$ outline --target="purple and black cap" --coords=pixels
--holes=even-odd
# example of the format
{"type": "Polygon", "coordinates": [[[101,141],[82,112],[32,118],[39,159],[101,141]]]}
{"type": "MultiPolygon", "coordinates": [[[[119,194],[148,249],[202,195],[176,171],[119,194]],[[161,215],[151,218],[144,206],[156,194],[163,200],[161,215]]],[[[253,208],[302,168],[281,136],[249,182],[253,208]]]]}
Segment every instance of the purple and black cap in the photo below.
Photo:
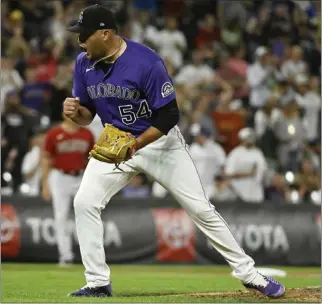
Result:
{"type": "Polygon", "coordinates": [[[103,6],[97,4],[86,7],[80,14],[77,23],[67,28],[68,31],[76,33],[79,33],[79,41],[84,42],[93,34],[98,30],[107,29],[117,30],[117,26],[115,17],[113,13],[109,10],[103,6]]]}

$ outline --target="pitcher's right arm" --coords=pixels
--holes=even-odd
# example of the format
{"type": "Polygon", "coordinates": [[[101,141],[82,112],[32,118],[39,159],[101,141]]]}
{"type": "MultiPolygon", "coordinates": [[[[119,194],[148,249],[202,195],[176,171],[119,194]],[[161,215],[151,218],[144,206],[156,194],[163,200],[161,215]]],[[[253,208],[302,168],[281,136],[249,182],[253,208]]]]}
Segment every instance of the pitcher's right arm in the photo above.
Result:
{"type": "Polygon", "coordinates": [[[85,126],[89,125],[93,120],[96,114],[96,110],[95,105],[91,99],[87,91],[86,83],[84,79],[85,74],[84,57],[84,53],[82,53],[77,57],[74,68],[73,81],[72,97],[65,99],[63,109],[64,107],[64,114],[76,123],[80,125],[85,126]]]}
{"type": "Polygon", "coordinates": [[[89,125],[93,120],[95,115],[93,115],[91,111],[87,108],[83,106],[80,105],[80,100],[77,96],[77,98],[66,98],[64,102],[63,109],[65,115],[78,125],[85,126],[89,125]]]}

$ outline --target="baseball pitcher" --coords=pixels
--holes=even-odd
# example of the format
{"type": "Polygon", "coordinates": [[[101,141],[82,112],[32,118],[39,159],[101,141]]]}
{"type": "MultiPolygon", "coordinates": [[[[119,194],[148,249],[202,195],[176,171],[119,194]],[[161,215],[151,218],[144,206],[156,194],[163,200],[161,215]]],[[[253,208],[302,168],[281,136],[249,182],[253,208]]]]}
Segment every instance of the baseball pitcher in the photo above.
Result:
{"type": "Polygon", "coordinates": [[[245,287],[254,289],[270,297],[278,298],[286,291],[283,285],[257,272],[252,258],[245,253],[234,238],[226,223],[210,202],[205,194],[196,169],[187,149],[185,142],[177,126],[179,115],[174,87],[165,67],[163,60],[150,48],[119,36],[114,16],[110,11],[100,5],[93,5],[84,9],[81,13],[77,24],[69,27],[69,31],[77,33],[79,44],[85,51],[78,55],[75,63],[73,97],[64,100],[64,113],[79,125],[89,125],[96,114],[101,118],[104,129],[100,137],[90,153],[91,157],[86,169],[79,189],[74,200],[76,224],[82,260],[85,268],[86,285],[69,296],[102,297],[112,295],[110,270],[105,261],[105,254],[103,244],[103,227],[100,214],[112,197],[138,173],[143,172],[166,188],[191,217],[197,226],[211,241],[213,245],[232,267],[234,276],[242,282],[245,287]]]}

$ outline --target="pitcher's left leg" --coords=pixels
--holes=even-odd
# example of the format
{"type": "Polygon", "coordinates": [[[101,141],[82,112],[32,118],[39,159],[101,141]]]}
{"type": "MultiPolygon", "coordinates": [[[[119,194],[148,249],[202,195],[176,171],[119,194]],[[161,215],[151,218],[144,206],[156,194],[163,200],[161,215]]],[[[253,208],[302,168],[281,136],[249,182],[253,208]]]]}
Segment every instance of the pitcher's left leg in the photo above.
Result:
{"type": "MultiPolygon", "coordinates": [[[[278,297],[284,294],[284,287],[280,284],[273,281],[259,274],[254,266],[254,260],[248,255],[244,251],[235,239],[227,224],[209,201],[205,194],[195,166],[184,144],[183,143],[182,148],[170,150],[160,156],[160,160],[146,166],[143,169],[153,177],[170,192],[192,218],[195,223],[200,229],[211,241],[216,250],[222,255],[233,269],[233,275],[244,283],[247,288],[254,288],[269,296],[278,297]],[[260,290],[263,286],[264,290],[260,290]]],[[[147,154],[145,160],[150,156],[147,154]]]]}

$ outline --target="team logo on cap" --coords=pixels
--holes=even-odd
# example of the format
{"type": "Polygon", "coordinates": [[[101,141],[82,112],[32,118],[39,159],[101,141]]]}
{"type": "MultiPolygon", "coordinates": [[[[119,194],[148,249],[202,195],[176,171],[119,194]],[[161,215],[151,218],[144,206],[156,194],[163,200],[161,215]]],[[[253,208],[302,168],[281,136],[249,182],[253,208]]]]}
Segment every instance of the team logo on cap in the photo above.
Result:
{"type": "Polygon", "coordinates": [[[167,97],[168,96],[173,92],[174,92],[174,90],[173,85],[169,82],[165,82],[162,86],[161,90],[161,94],[163,98],[167,97]]]}
{"type": "Polygon", "coordinates": [[[78,23],[82,23],[83,21],[83,12],[81,12],[79,16],[78,23]]]}

